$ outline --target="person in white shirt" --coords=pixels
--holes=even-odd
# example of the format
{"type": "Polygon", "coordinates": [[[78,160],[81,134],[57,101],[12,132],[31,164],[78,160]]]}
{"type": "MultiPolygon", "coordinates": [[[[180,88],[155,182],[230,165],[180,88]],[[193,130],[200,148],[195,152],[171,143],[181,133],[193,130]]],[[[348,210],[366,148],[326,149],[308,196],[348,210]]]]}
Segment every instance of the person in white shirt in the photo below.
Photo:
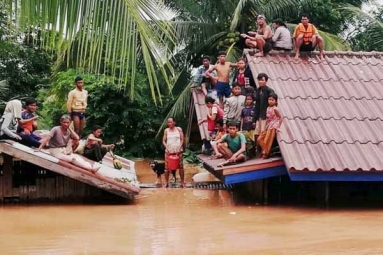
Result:
{"type": "Polygon", "coordinates": [[[273,21],[273,27],[275,30],[274,34],[272,38],[273,44],[273,49],[278,50],[291,50],[292,48],[292,39],[291,34],[289,30],[281,19],[277,19],[273,21]]]}

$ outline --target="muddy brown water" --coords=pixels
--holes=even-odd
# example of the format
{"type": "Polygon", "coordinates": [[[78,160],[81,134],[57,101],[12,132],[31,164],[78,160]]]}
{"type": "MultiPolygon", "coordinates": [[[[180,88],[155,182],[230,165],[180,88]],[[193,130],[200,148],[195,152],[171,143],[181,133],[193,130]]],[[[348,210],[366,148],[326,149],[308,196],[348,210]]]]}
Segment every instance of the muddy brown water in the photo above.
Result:
{"type": "MultiPolygon", "coordinates": [[[[1,254],[159,254],[331,254],[383,254],[382,231],[383,214],[380,209],[358,210],[354,209],[332,210],[309,208],[266,206],[235,206],[228,191],[181,189],[143,189],[133,205],[87,205],[65,206],[61,205],[27,206],[5,206],[0,209],[0,224],[2,232],[0,240],[1,254]]],[[[137,167],[139,178],[146,182],[155,181],[155,176],[147,166],[147,162],[138,162],[137,167]]],[[[198,170],[188,169],[187,180],[198,170]]]]}

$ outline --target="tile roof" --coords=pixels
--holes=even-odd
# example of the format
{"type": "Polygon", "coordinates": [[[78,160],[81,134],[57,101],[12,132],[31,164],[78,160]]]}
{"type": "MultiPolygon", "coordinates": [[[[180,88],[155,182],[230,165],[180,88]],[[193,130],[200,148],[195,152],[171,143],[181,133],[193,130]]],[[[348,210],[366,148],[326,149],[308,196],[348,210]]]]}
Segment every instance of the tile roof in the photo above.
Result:
{"type": "Polygon", "coordinates": [[[258,58],[249,55],[245,49],[253,75],[263,72],[267,73],[270,78],[268,84],[279,96],[279,108],[284,119],[281,131],[277,137],[287,169],[291,172],[298,171],[383,171],[383,53],[326,52],[325,59],[321,61],[315,56],[302,58],[298,61],[289,55],[273,52],[266,57],[258,58]]]}

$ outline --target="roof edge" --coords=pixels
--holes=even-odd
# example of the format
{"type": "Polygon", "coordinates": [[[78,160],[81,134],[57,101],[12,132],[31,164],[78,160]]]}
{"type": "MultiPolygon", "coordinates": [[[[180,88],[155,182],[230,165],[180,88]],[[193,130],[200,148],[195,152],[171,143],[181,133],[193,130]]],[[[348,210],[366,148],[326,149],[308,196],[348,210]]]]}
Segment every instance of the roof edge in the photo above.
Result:
{"type": "MultiPolygon", "coordinates": [[[[383,56],[383,52],[375,51],[367,52],[361,51],[355,52],[357,51],[324,51],[324,55],[334,55],[353,56],[358,56],[375,57],[379,57],[383,56]]],[[[272,55],[277,55],[281,54],[282,55],[292,55],[296,54],[292,51],[286,51],[272,50],[267,54],[272,55]]],[[[243,55],[250,55],[249,52],[254,50],[252,49],[245,48],[243,51],[243,55]]],[[[319,51],[313,51],[312,54],[315,55],[319,55],[319,51]]]]}

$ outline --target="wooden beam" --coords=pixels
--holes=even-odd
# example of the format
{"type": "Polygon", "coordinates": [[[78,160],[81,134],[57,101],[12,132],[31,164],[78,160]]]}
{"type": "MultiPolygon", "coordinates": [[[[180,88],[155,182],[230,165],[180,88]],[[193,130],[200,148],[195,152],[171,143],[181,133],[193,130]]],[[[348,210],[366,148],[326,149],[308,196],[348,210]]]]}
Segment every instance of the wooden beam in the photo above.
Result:
{"type": "Polygon", "coordinates": [[[280,160],[276,161],[258,164],[243,166],[238,166],[233,168],[225,169],[223,171],[223,176],[241,173],[265,169],[279,166],[283,166],[284,164],[283,160],[280,160]]]}
{"type": "Polygon", "coordinates": [[[13,157],[9,155],[5,154],[3,154],[3,168],[2,187],[2,197],[11,197],[13,196],[12,191],[12,171],[13,157]]]}

